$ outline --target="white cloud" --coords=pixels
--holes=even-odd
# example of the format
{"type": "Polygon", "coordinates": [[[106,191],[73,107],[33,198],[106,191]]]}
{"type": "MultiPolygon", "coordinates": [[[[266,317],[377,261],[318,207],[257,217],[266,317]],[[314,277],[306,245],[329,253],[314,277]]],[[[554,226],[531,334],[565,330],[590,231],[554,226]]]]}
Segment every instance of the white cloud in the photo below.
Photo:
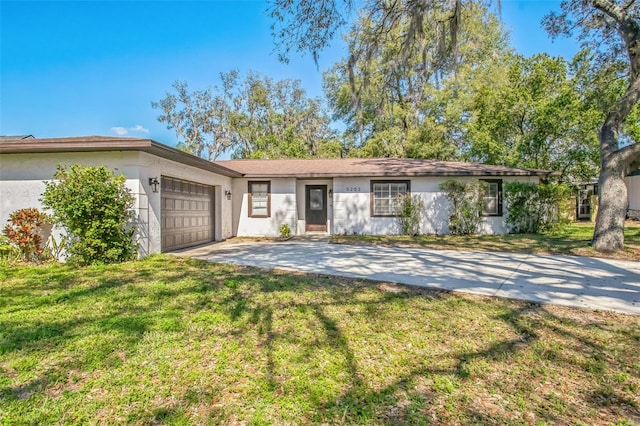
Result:
{"type": "Polygon", "coordinates": [[[122,127],[112,127],[111,130],[118,135],[122,136],[127,134],[128,132],[128,130],[126,128],[122,127]]]}
{"type": "Polygon", "coordinates": [[[130,131],[135,132],[149,133],[149,129],[145,128],[142,126],[138,124],[134,127],[129,129],[130,131]]]}
{"type": "Polygon", "coordinates": [[[147,133],[149,133],[149,130],[141,125],[138,124],[133,127],[127,128],[119,126],[113,127],[112,126],[111,131],[120,136],[122,136],[126,135],[130,132],[147,133]]]}

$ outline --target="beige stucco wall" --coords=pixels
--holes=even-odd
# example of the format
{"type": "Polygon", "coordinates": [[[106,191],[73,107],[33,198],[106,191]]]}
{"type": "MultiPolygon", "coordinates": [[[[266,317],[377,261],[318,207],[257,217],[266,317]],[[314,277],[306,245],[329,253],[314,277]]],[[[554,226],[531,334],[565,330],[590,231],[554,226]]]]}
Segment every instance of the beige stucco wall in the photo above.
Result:
{"type": "Polygon", "coordinates": [[[231,201],[226,200],[223,195],[224,191],[231,188],[231,179],[211,172],[139,151],[111,151],[113,152],[0,154],[0,223],[4,224],[11,212],[22,208],[33,207],[42,208],[39,199],[45,187],[43,181],[51,180],[58,164],[68,165],[75,164],[94,166],[103,165],[127,177],[126,185],[135,197],[134,211],[138,232],[136,236],[141,256],[161,251],[160,209],[162,188],[158,193],[153,193],[147,182],[150,177],[170,176],[215,186],[215,209],[216,223],[215,236],[216,240],[227,238],[233,235],[231,201]]]}

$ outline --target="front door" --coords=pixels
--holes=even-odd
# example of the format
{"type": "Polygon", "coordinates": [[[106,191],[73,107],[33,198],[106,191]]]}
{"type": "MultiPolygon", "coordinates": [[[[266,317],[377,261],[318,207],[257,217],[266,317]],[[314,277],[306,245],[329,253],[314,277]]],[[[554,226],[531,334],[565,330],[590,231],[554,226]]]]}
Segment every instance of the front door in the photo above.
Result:
{"type": "Polygon", "coordinates": [[[308,233],[310,231],[327,232],[327,185],[306,185],[305,196],[306,194],[305,208],[306,226],[305,229],[308,233]]]}

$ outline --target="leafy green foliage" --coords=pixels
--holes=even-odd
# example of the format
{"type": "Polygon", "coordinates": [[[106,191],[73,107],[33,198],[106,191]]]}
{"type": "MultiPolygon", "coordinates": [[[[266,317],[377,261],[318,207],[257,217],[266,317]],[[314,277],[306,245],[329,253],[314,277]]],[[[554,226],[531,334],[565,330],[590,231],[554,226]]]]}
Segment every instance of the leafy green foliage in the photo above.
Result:
{"type": "Polygon", "coordinates": [[[0,264],[10,264],[21,259],[21,254],[19,248],[11,242],[10,238],[4,235],[0,235],[0,264]]]}
{"type": "Polygon", "coordinates": [[[508,212],[505,221],[512,233],[536,233],[554,230],[569,221],[561,215],[561,203],[568,196],[569,190],[568,186],[561,184],[539,184],[516,182],[505,182],[503,186],[505,202],[508,206],[508,212]]]}
{"type": "Polygon", "coordinates": [[[62,234],[58,240],[55,236],[51,235],[48,241],[48,243],[45,249],[45,253],[48,255],[46,256],[61,262],[64,258],[64,254],[68,247],[69,240],[68,235],[62,234]]]}
{"type": "MultiPolygon", "coordinates": [[[[406,28],[401,25],[388,31],[393,37],[380,46],[375,57],[358,57],[354,63],[343,59],[324,75],[325,91],[335,118],[343,120],[347,126],[345,137],[354,141],[348,155],[362,157],[402,157],[444,160],[463,160],[517,167],[559,170],[565,180],[586,181],[597,175],[599,164],[597,131],[607,106],[625,89],[619,86],[614,69],[604,75],[595,75],[594,54],[588,51],[581,52],[571,61],[540,54],[527,58],[513,53],[505,31],[496,15],[482,4],[471,2],[462,4],[455,68],[426,74],[421,69],[426,65],[420,56],[411,54],[397,64],[402,38],[406,28]],[[606,80],[615,84],[591,84],[606,80]]],[[[349,36],[362,44],[369,42],[370,16],[360,18],[349,36]]],[[[426,31],[423,35],[428,41],[438,37],[426,31]]],[[[624,134],[632,134],[634,127],[628,124],[624,134]]],[[[432,16],[422,23],[429,26],[432,16]]]]}
{"type": "Polygon", "coordinates": [[[396,206],[397,220],[400,230],[403,235],[415,236],[420,234],[421,221],[425,214],[425,209],[423,200],[418,194],[406,194],[404,195],[400,195],[396,200],[397,205],[396,206]]]}
{"type": "Polygon", "coordinates": [[[616,0],[593,0],[589,1],[566,1],[561,3],[560,12],[547,15],[543,23],[551,36],[570,35],[577,31],[583,48],[587,48],[594,52],[595,75],[615,77],[603,80],[593,79],[605,83],[599,87],[608,93],[610,86],[622,88],[611,97],[603,96],[605,106],[602,123],[598,133],[600,164],[598,212],[593,239],[593,248],[604,253],[624,249],[624,226],[628,200],[627,196],[621,196],[625,175],[640,167],[640,145],[637,141],[640,94],[640,56],[637,49],[640,44],[640,3],[634,1],[616,0]]]}
{"type": "Polygon", "coordinates": [[[449,219],[449,231],[453,234],[473,234],[477,233],[481,220],[481,215],[483,208],[483,195],[486,191],[487,184],[483,182],[463,182],[455,180],[448,180],[440,185],[440,189],[445,192],[447,199],[451,202],[453,211],[449,219]]]}
{"type": "Polygon", "coordinates": [[[250,71],[242,81],[237,70],[220,74],[221,85],[201,90],[190,91],[186,82],[175,82],[173,86],[175,93],[167,93],[166,97],[158,102],[153,102],[152,106],[163,111],[158,120],[167,124],[168,129],[174,129],[179,141],[178,147],[189,153],[211,160],[217,159],[222,153],[229,152],[236,158],[275,158],[340,157],[343,150],[330,125],[330,120],[322,100],[318,98],[309,98],[298,80],[288,79],[277,81],[250,71]]]}
{"type": "MultiPolygon", "coordinates": [[[[370,15],[362,16],[348,36],[353,42],[350,60],[344,59],[324,74],[325,93],[334,112],[334,118],[343,120],[347,126],[346,137],[357,141],[349,155],[363,157],[403,157],[448,160],[459,158],[466,145],[465,126],[472,117],[469,111],[473,104],[473,95],[479,87],[492,86],[506,71],[502,59],[510,51],[506,34],[497,16],[480,3],[462,4],[458,49],[454,72],[446,67],[425,72],[425,68],[432,64],[433,56],[421,56],[418,45],[412,51],[402,53],[402,39],[411,23],[410,17],[398,18],[393,27],[384,30],[388,35],[384,43],[378,45],[374,56],[357,55],[357,49],[371,41],[371,28],[375,26],[370,15]],[[406,54],[406,60],[398,60],[398,55],[406,54]]],[[[439,36],[436,22],[440,17],[427,13],[421,22],[424,40],[423,47],[426,51],[434,47],[439,36]]]]}
{"type": "Polygon", "coordinates": [[[41,201],[44,206],[52,210],[54,219],[64,228],[68,236],[68,261],[74,264],[84,265],[94,263],[111,263],[129,260],[135,257],[136,251],[132,238],[134,231],[131,221],[131,209],[133,205],[133,196],[125,186],[126,178],[123,174],[116,176],[104,166],[95,167],[78,165],[73,165],[67,168],[59,165],[52,181],[45,183],[46,188],[41,201]]]}
{"type": "Polygon", "coordinates": [[[279,231],[280,233],[280,237],[286,239],[290,237],[291,235],[291,229],[289,225],[287,224],[282,224],[280,227],[279,231]]]}
{"type": "Polygon", "coordinates": [[[576,182],[587,181],[597,175],[599,164],[597,130],[601,123],[603,112],[602,106],[592,101],[596,90],[590,83],[591,70],[590,53],[581,51],[570,63],[559,57],[553,58],[545,54],[534,55],[529,59],[516,54],[509,58],[505,80],[492,86],[486,86],[474,94],[473,118],[470,122],[468,134],[470,145],[466,158],[478,162],[528,168],[555,170],[562,173],[561,179],[576,182]]]}
{"type": "MultiPolygon", "coordinates": [[[[640,79],[640,3],[632,0],[561,1],[559,13],[551,12],[542,23],[552,37],[577,34],[583,49],[592,51],[589,74],[608,77],[589,80],[606,82],[596,89],[608,92],[613,96],[582,96],[590,90],[590,85],[576,85],[583,106],[593,106],[601,112],[596,119],[600,128],[582,143],[581,133],[571,126],[592,125],[591,119],[576,119],[573,99],[563,97],[563,90],[552,94],[547,105],[544,95],[535,97],[534,104],[541,109],[541,117],[524,116],[520,127],[517,120],[509,119],[522,133],[498,138],[504,127],[499,125],[477,142],[475,157],[495,156],[495,163],[511,165],[512,154],[535,163],[556,162],[555,154],[569,158],[560,169],[564,176],[577,180],[600,169],[601,194],[593,242],[598,251],[622,250],[624,241],[623,229],[627,200],[618,196],[625,174],[640,167],[639,123],[640,79]],[[510,137],[516,140],[516,146],[503,149],[510,137]],[[562,114],[568,111],[570,120],[563,126],[562,114]],[[593,134],[598,136],[598,150],[593,150],[593,134]],[[598,158],[601,164],[594,170],[589,164],[598,158]],[[599,102],[585,101],[589,99],[606,99],[604,108],[599,102]],[[532,124],[538,131],[529,132],[532,124]],[[572,167],[576,159],[579,167],[572,167]]],[[[376,120],[380,111],[392,111],[392,125],[402,124],[411,130],[411,107],[422,117],[430,117],[437,124],[447,122],[420,104],[424,99],[422,89],[442,75],[470,64],[472,69],[482,62],[462,58],[458,51],[467,45],[478,50],[480,45],[463,42],[466,9],[487,3],[473,0],[452,0],[400,1],[367,0],[356,4],[362,9],[348,36],[350,56],[340,64],[342,70],[338,75],[348,76],[348,89],[334,78],[328,80],[342,113],[350,102],[349,119],[356,122],[358,135],[375,130],[376,120]],[[368,89],[372,87],[383,88],[376,93],[399,94],[402,101],[388,108],[386,102],[372,102],[368,109],[368,89]],[[415,97],[404,96],[406,88],[410,88],[415,97]],[[396,113],[396,107],[409,113],[396,113]]],[[[335,33],[346,25],[351,8],[357,6],[353,0],[335,0],[326,2],[275,0],[269,13],[274,20],[272,29],[284,60],[291,49],[301,52],[311,52],[316,60],[320,49],[328,45],[335,33]]],[[[472,138],[464,139],[465,133],[455,128],[453,135],[463,136],[463,150],[472,138]]],[[[454,91],[447,104],[453,104],[464,90],[454,91]]],[[[381,142],[393,142],[392,148],[400,146],[397,138],[386,138],[381,142]]],[[[461,109],[460,117],[468,119],[470,110],[461,109]]],[[[536,88],[535,80],[526,83],[536,88]]],[[[504,62],[496,56],[494,63],[504,62]]],[[[517,103],[510,106],[518,110],[517,103]]],[[[489,82],[487,92],[492,92],[489,82]]]]}
{"type": "Polygon", "coordinates": [[[42,239],[42,229],[48,219],[47,215],[34,208],[25,208],[11,213],[8,222],[4,229],[4,233],[14,245],[18,247],[22,260],[27,262],[41,260],[44,252],[44,247],[42,239]]]}

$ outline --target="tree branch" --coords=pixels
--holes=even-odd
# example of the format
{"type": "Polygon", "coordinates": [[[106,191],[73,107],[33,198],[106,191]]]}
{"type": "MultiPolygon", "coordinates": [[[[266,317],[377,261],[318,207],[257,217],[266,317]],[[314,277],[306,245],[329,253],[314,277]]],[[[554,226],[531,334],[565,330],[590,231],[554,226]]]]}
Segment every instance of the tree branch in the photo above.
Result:
{"type": "Polygon", "coordinates": [[[621,23],[625,20],[626,14],[623,9],[613,2],[606,0],[591,0],[593,6],[607,15],[616,21],[616,22],[621,23]]]}
{"type": "Polygon", "coordinates": [[[640,144],[636,143],[625,147],[619,150],[617,155],[619,155],[621,160],[625,166],[626,170],[626,174],[632,171],[632,166],[640,161],[640,144]]]}

